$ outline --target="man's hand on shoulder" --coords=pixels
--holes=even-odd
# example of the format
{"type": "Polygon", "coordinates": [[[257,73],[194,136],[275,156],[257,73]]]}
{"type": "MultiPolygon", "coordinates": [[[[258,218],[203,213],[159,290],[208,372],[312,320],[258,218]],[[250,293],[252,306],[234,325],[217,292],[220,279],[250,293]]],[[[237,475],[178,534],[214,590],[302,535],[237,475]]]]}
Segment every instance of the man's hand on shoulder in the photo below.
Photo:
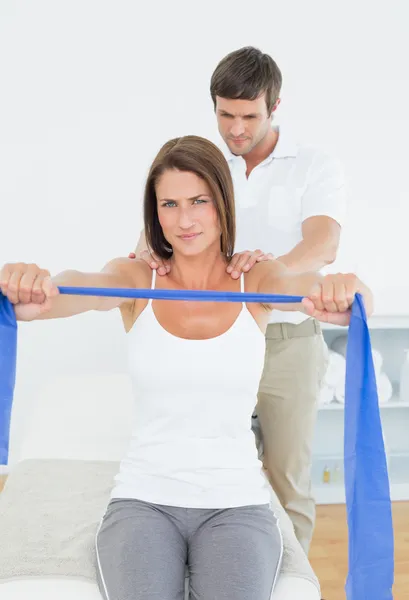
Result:
{"type": "MultiPolygon", "coordinates": [[[[245,250],[234,254],[226,269],[233,279],[238,279],[242,273],[246,273],[251,270],[255,264],[265,261],[274,260],[272,253],[265,253],[258,249],[254,251],[245,250]]],[[[140,259],[146,262],[152,270],[156,269],[159,275],[167,275],[170,271],[170,267],[169,263],[148,252],[149,251],[145,250],[140,253],[140,259]]],[[[128,256],[129,259],[137,259],[135,252],[131,252],[128,256]]]]}
{"type": "Polygon", "coordinates": [[[129,253],[128,258],[131,259],[136,259],[138,258],[146,263],[152,270],[156,270],[158,274],[162,276],[167,275],[170,271],[170,266],[168,262],[158,257],[153,253],[151,253],[147,250],[143,250],[137,258],[135,252],[129,253]]]}
{"type": "Polygon", "coordinates": [[[252,251],[247,250],[234,254],[226,270],[230,273],[232,278],[236,279],[240,277],[242,273],[247,273],[257,263],[265,261],[274,260],[274,256],[270,253],[265,254],[264,252],[259,249],[252,251]]]}

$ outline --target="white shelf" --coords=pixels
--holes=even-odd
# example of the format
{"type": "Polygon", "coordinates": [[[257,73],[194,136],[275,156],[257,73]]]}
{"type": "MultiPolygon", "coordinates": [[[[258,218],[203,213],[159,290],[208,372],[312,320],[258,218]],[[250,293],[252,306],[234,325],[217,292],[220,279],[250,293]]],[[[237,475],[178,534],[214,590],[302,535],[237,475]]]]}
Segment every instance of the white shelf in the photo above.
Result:
{"type": "MultiPolygon", "coordinates": [[[[313,482],[312,487],[313,495],[317,504],[341,504],[346,502],[344,484],[343,461],[342,456],[332,455],[324,456],[321,455],[313,457],[313,482]],[[324,483],[318,479],[322,472],[325,465],[332,467],[336,463],[339,468],[339,481],[335,482],[324,483]]],[[[409,452],[404,452],[400,453],[392,452],[387,456],[388,470],[390,485],[390,493],[392,501],[401,501],[409,499],[409,452]]],[[[330,477],[333,473],[330,469],[330,477]]]]}
{"type": "MultiPolygon", "coordinates": [[[[386,306],[380,307],[379,312],[367,320],[373,345],[382,354],[383,360],[382,370],[386,373],[393,387],[393,395],[389,402],[379,403],[387,456],[391,501],[409,501],[409,442],[407,432],[409,421],[409,400],[404,397],[400,398],[400,386],[401,370],[405,354],[405,349],[409,347],[409,312],[402,304],[389,314],[386,306]]],[[[312,464],[312,489],[317,504],[340,504],[345,503],[344,479],[342,450],[343,446],[343,426],[345,405],[334,398],[331,403],[318,405],[319,416],[314,441],[314,454],[312,464]],[[323,483],[323,474],[325,466],[330,470],[330,483],[323,483]],[[338,479],[334,478],[336,466],[339,470],[338,479]]],[[[348,328],[321,323],[324,335],[329,348],[339,335],[346,337],[348,333],[348,328]]]]}
{"type": "MultiPolygon", "coordinates": [[[[345,504],[346,500],[345,495],[345,490],[343,486],[339,484],[322,484],[313,487],[312,491],[317,505],[332,504],[345,504]]],[[[402,501],[407,501],[409,497],[409,482],[407,483],[390,483],[390,489],[391,501],[395,502],[402,501]]]]}
{"type": "MultiPolygon", "coordinates": [[[[368,321],[368,325],[370,329],[409,329],[409,314],[403,314],[401,315],[373,315],[368,321]]],[[[347,328],[343,326],[334,325],[326,323],[321,323],[322,330],[336,330],[345,331],[347,328]]]]}
{"type": "MultiPolygon", "coordinates": [[[[398,400],[392,400],[391,401],[384,403],[379,404],[380,409],[390,409],[409,408],[409,402],[405,402],[398,400]]],[[[344,404],[340,403],[334,400],[332,403],[319,405],[318,408],[319,411],[344,411],[344,404]]]]}
{"type": "Polygon", "coordinates": [[[313,486],[312,491],[317,505],[324,504],[345,504],[346,500],[345,494],[345,490],[343,486],[339,484],[322,484],[320,485],[313,486]]]}

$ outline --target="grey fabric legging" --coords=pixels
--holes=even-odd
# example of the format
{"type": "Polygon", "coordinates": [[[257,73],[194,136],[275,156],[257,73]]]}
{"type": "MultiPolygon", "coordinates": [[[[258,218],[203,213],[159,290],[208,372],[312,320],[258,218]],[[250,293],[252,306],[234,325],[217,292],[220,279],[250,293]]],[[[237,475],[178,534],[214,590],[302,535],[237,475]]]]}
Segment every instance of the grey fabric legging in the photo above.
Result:
{"type": "Polygon", "coordinates": [[[187,565],[189,577],[190,600],[269,600],[281,565],[282,551],[282,539],[276,518],[268,505],[252,506],[223,509],[201,509],[164,506],[131,499],[114,499],[109,503],[96,537],[97,572],[100,591],[105,600],[184,600],[185,570],[187,565]]]}

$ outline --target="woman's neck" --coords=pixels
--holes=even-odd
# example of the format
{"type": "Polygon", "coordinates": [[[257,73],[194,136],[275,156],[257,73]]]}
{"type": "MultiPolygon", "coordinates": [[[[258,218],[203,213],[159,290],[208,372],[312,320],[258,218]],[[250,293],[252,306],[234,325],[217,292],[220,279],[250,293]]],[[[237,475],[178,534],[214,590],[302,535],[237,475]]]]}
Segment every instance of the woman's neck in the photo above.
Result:
{"type": "Polygon", "coordinates": [[[195,256],[191,256],[181,255],[176,253],[171,259],[171,270],[170,274],[173,280],[184,289],[215,289],[223,276],[226,272],[227,261],[218,248],[217,250],[210,250],[195,256]]]}

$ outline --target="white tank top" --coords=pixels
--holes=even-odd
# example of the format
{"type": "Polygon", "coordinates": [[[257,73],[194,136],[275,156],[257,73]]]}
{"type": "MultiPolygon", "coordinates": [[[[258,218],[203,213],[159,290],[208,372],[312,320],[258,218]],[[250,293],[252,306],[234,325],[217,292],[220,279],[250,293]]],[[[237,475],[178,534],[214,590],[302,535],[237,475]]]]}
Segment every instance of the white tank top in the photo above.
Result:
{"type": "MultiPolygon", "coordinates": [[[[257,393],[264,363],[265,337],[244,303],[238,317],[230,329],[220,336],[203,340],[190,340],[171,335],[157,321],[150,301],[135,322],[127,337],[129,342],[129,365],[136,405],[135,422],[127,456],[122,460],[111,498],[134,498],[153,503],[191,508],[220,508],[270,503],[270,496],[268,486],[257,451],[254,434],[251,429],[251,417],[257,401],[257,393]]],[[[155,288],[155,270],[151,287],[155,288]]],[[[242,276],[241,291],[245,287],[242,276]]]]}

